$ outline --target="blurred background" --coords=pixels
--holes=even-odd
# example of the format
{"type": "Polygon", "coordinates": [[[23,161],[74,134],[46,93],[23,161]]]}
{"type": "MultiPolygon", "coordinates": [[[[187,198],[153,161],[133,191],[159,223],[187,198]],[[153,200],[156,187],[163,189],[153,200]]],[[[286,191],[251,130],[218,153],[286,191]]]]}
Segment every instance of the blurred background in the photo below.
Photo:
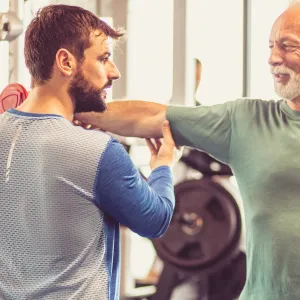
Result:
{"type": "MultiPolygon", "coordinates": [[[[30,90],[30,76],[24,62],[23,50],[24,44],[24,31],[38,9],[49,4],[64,4],[81,6],[91,11],[114,27],[124,27],[128,37],[114,49],[113,58],[122,75],[111,90],[110,99],[125,99],[148,100],[166,104],[197,105],[212,105],[244,97],[276,99],[268,64],[269,49],[268,44],[271,27],[276,18],[286,9],[290,0],[217,0],[211,1],[199,0],[0,0],[0,92],[7,84],[17,82],[30,90]],[[7,36],[5,26],[8,19],[11,31],[7,36]]],[[[153,241],[140,237],[122,226],[122,254],[121,299],[136,299],[166,300],[170,299],[229,300],[237,298],[245,282],[245,231],[243,225],[243,209],[237,185],[230,169],[205,153],[191,149],[185,149],[183,157],[174,169],[174,186],[179,204],[174,219],[166,236],[161,241],[153,241]],[[216,234],[204,233],[208,227],[216,234]],[[208,218],[203,211],[211,213],[208,218]]],[[[143,140],[132,138],[121,138],[133,161],[145,178],[149,176],[149,152],[143,140]]]]}

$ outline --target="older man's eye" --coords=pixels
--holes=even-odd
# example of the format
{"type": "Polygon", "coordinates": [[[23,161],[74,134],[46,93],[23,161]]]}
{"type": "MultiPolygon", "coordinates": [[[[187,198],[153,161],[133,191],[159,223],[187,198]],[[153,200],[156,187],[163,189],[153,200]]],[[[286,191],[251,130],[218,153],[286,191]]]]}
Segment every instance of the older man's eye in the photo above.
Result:
{"type": "Polygon", "coordinates": [[[293,49],[297,47],[294,45],[287,44],[283,44],[283,47],[287,49],[293,49]]]}

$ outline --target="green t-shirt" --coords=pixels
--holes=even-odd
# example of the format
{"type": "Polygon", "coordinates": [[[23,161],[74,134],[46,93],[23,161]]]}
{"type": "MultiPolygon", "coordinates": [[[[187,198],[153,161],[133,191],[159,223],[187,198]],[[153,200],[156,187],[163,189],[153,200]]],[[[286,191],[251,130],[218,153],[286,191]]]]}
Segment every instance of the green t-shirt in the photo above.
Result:
{"type": "Polygon", "coordinates": [[[239,300],[300,300],[300,112],[294,111],[290,108],[285,101],[269,101],[246,99],[241,99],[219,105],[194,107],[170,106],[167,110],[167,118],[170,122],[173,135],[177,144],[193,147],[203,150],[220,160],[230,165],[237,180],[243,201],[245,215],[247,264],[247,281],[239,300]]]}

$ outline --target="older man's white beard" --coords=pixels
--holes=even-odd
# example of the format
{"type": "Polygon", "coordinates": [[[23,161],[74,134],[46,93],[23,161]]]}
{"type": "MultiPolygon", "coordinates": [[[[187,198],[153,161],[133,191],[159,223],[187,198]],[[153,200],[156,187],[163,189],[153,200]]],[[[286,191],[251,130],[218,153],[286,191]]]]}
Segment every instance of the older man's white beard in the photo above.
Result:
{"type": "Polygon", "coordinates": [[[286,100],[293,100],[299,96],[300,96],[300,74],[296,74],[295,72],[288,68],[281,66],[277,67],[275,67],[271,68],[271,72],[276,74],[281,73],[285,74],[289,74],[290,77],[288,82],[285,86],[279,82],[274,81],[274,86],[276,94],[286,100]]]}

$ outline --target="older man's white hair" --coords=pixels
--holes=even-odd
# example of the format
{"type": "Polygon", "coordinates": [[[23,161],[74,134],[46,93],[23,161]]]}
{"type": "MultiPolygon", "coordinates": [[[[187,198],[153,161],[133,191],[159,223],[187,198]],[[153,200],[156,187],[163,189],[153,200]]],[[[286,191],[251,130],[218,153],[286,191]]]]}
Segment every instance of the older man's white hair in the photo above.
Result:
{"type": "Polygon", "coordinates": [[[300,4],[300,0],[290,0],[289,3],[289,7],[294,6],[292,5],[300,4]]]}

